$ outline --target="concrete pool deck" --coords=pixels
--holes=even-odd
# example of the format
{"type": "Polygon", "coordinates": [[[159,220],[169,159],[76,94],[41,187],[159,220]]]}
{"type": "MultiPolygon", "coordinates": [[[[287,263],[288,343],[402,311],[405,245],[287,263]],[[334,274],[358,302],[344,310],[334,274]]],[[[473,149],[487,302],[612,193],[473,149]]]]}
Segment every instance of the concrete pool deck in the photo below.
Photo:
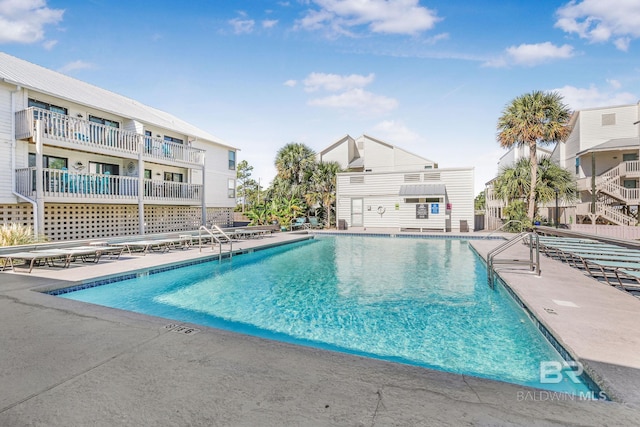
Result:
{"type": "MultiPolygon", "coordinates": [[[[636,425],[640,416],[640,330],[637,326],[640,312],[640,300],[602,284],[561,263],[542,257],[542,275],[539,279],[520,267],[501,268],[500,274],[528,306],[557,338],[611,386],[616,398],[625,403],[580,400],[515,385],[286,344],[189,324],[176,327],[177,322],[60,298],[32,291],[110,275],[213,255],[210,251],[194,249],[130,256],[62,269],[37,267],[30,275],[22,271],[0,273],[0,426],[41,425],[45,426],[180,425],[363,425],[636,425]]],[[[293,240],[302,236],[292,233],[279,233],[271,237],[234,244],[234,250],[293,240]]],[[[481,256],[500,242],[489,240],[470,240],[481,256]]],[[[460,237],[477,236],[481,233],[470,233],[460,237]]]]}

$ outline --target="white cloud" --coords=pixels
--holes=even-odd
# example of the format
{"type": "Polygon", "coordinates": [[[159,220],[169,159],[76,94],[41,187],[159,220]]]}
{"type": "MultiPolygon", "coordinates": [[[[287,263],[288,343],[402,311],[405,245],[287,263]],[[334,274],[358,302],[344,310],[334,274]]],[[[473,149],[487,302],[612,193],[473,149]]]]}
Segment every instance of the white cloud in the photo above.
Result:
{"type": "Polygon", "coordinates": [[[622,92],[618,91],[620,85],[612,84],[613,91],[602,90],[592,85],[588,88],[579,88],[572,86],[566,86],[553,90],[560,93],[563,97],[563,102],[573,110],[579,110],[589,108],[593,108],[605,106],[633,104],[637,103],[638,95],[627,92],[622,92]]]}
{"type": "Polygon", "coordinates": [[[262,27],[265,28],[271,28],[275,27],[278,23],[278,20],[266,20],[262,21],[262,27]]]}
{"type": "Polygon", "coordinates": [[[568,33],[575,33],[580,37],[592,42],[607,42],[612,40],[617,49],[627,51],[631,39],[640,37],[640,3],[636,0],[573,0],[556,11],[558,17],[555,26],[568,33]]]}
{"type": "Polygon", "coordinates": [[[355,74],[341,76],[336,74],[312,73],[304,80],[305,91],[309,92],[313,92],[321,89],[333,92],[342,91],[357,88],[361,88],[366,86],[373,82],[375,76],[372,72],[367,76],[355,74]]]}
{"type": "Polygon", "coordinates": [[[57,40],[48,40],[43,43],[43,47],[47,50],[52,50],[58,42],[57,40]]]}
{"type": "Polygon", "coordinates": [[[90,63],[81,60],[78,60],[68,63],[59,69],[58,70],[59,72],[64,73],[69,73],[78,70],[85,69],[89,69],[94,67],[94,65],[90,63]]]}
{"type": "Polygon", "coordinates": [[[393,144],[410,144],[422,141],[422,137],[408,128],[401,122],[393,120],[385,120],[373,126],[373,132],[384,140],[390,141],[393,144]]]}
{"type": "Polygon", "coordinates": [[[517,65],[532,66],[558,59],[565,59],[570,58],[574,55],[572,46],[566,44],[562,46],[556,46],[549,42],[534,44],[522,44],[518,46],[512,46],[506,49],[507,54],[510,62],[517,65]]]}
{"type": "Polygon", "coordinates": [[[483,66],[496,68],[505,67],[510,65],[533,66],[559,59],[566,59],[574,56],[574,50],[572,46],[566,44],[562,46],[557,46],[549,42],[534,44],[522,44],[518,46],[514,46],[508,47],[505,51],[505,55],[501,57],[491,59],[483,63],[483,66]]]}
{"type": "Polygon", "coordinates": [[[235,34],[240,34],[251,33],[253,30],[255,25],[255,21],[250,19],[245,19],[235,18],[228,21],[233,28],[235,34]]]}
{"type": "Polygon", "coordinates": [[[53,9],[46,7],[46,0],[0,0],[0,43],[33,43],[44,39],[44,27],[49,24],[56,24],[60,22],[64,13],[64,9],[53,9]]]}
{"type": "Polygon", "coordinates": [[[305,16],[297,22],[296,27],[308,30],[328,29],[335,34],[353,35],[350,29],[365,26],[373,33],[398,34],[415,34],[433,28],[440,19],[435,11],[419,5],[419,0],[311,0],[320,10],[309,10],[305,16]]]}
{"type": "Polygon", "coordinates": [[[336,95],[332,95],[327,97],[313,99],[308,102],[309,105],[314,106],[354,110],[362,114],[371,115],[383,114],[395,109],[398,105],[397,100],[383,96],[377,95],[359,88],[354,88],[336,95]]]}
{"type": "Polygon", "coordinates": [[[292,79],[284,82],[284,85],[290,87],[295,87],[297,85],[297,81],[292,79]]]}

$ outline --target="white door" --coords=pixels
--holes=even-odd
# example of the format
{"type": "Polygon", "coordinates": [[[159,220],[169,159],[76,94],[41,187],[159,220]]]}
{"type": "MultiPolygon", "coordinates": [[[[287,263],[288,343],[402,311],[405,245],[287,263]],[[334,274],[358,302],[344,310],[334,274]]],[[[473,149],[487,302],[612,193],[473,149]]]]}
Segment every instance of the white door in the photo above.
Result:
{"type": "Polygon", "coordinates": [[[363,227],[363,198],[358,198],[356,199],[351,199],[351,227],[363,227]]]}

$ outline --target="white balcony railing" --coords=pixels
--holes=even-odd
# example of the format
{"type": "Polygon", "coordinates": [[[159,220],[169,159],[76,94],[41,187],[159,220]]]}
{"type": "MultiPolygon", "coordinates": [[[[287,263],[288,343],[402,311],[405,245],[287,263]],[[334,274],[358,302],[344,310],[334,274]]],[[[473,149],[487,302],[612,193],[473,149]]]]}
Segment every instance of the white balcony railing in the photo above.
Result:
{"type": "MultiPolygon", "coordinates": [[[[57,199],[61,201],[71,199],[103,199],[115,202],[128,200],[138,201],[138,178],[105,174],[76,173],[57,169],[42,169],[43,196],[48,200],[57,199]]],[[[202,185],[174,182],[156,181],[145,179],[144,186],[143,201],[149,201],[173,203],[177,202],[201,204],[202,185]]],[[[36,167],[16,169],[16,191],[20,194],[33,200],[36,196],[36,167]]]]}
{"type": "Polygon", "coordinates": [[[35,137],[35,120],[41,120],[44,137],[49,140],[70,143],[85,151],[93,151],[97,148],[117,153],[137,154],[141,149],[144,157],[157,160],[175,162],[183,162],[201,166],[204,159],[204,151],[199,149],[157,138],[149,137],[133,132],[50,111],[34,107],[31,107],[16,113],[16,139],[25,139],[35,137]]]}

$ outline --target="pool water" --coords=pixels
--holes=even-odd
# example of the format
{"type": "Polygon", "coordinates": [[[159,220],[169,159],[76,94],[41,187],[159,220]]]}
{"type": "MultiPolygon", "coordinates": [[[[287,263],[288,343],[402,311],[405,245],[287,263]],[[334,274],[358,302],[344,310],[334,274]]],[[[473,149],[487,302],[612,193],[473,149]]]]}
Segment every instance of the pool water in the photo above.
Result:
{"type": "Polygon", "coordinates": [[[590,391],[586,384],[565,378],[559,383],[545,384],[540,383],[540,362],[563,360],[502,286],[488,287],[485,263],[472,251],[465,240],[389,238],[352,236],[328,236],[240,255],[226,260],[194,265],[60,295],[66,298],[284,341],[487,378],[586,396],[590,391]]]}

